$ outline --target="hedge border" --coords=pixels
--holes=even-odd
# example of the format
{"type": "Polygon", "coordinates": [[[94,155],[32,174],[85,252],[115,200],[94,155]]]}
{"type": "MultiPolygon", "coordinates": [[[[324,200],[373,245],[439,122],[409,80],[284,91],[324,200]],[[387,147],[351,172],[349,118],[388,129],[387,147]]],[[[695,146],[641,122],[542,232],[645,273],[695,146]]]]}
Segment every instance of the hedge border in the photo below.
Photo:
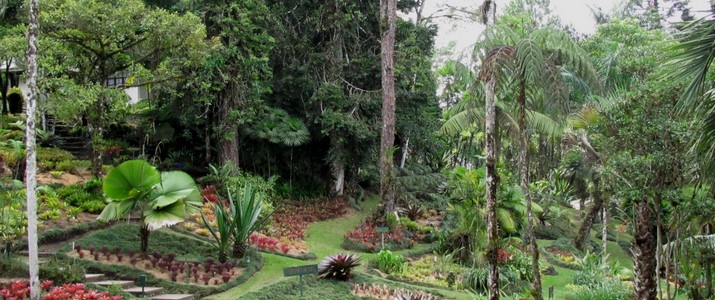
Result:
{"type": "MultiPolygon", "coordinates": [[[[65,228],[54,228],[38,234],[38,246],[40,245],[49,244],[67,241],[71,239],[89,232],[110,227],[110,226],[114,225],[114,222],[102,222],[94,221],[96,222],[83,223],[65,228]]],[[[13,252],[22,251],[28,251],[27,239],[23,239],[16,243],[13,248],[13,252]]]]}

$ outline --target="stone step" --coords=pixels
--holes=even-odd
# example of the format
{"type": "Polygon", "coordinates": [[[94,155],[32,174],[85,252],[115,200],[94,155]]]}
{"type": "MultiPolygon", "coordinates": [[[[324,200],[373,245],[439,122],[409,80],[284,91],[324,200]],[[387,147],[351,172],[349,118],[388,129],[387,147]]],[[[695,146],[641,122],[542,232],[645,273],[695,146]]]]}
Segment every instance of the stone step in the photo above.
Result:
{"type": "Polygon", "coordinates": [[[105,276],[104,274],[85,274],[85,281],[88,282],[95,282],[103,280],[105,276]]]}
{"type": "MultiPolygon", "coordinates": [[[[38,251],[38,257],[52,257],[56,255],[56,252],[42,251],[38,251]]],[[[26,250],[25,250],[17,252],[22,256],[29,256],[29,252],[26,250]]]]}
{"type": "Polygon", "coordinates": [[[105,280],[103,281],[94,282],[94,284],[101,286],[107,287],[114,286],[118,286],[121,288],[129,288],[135,285],[133,281],[113,280],[105,280]]]}
{"type": "Polygon", "coordinates": [[[194,298],[193,294],[161,294],[163,295],[159,295],[151,297],[152,300],[193,300],[194,298]]]}
{"type": "MultiPolygon", "coordinates": [[[[151,297],[152,296],[161,294],[163,292],[163,288],[161,287],[144,287],[143,292],[144,290],[144,295],[147,296],[151,297]]],[[[129,293],[133,295],[137,295],[138,296],[142,294],[142,287],[135,287],[137,286],[129,288],[123,289],[124,292],[129,293]]]]}

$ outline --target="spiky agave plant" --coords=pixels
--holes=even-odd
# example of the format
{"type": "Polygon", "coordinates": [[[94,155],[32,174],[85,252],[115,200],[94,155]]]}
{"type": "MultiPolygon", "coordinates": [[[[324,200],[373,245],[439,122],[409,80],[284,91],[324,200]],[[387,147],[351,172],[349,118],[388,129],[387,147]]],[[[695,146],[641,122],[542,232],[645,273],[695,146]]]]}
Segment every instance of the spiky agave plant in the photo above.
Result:
{"type": "Polygon", "coordinates": [[[321,279],[332,279],[342,281],[346,281],[352,277],[351,273],[352,269],[360,265],[361,258],[357,255],[353,254],[348,254],[338,253],[322,260],[318,267],[318,274],[321,279]]]}

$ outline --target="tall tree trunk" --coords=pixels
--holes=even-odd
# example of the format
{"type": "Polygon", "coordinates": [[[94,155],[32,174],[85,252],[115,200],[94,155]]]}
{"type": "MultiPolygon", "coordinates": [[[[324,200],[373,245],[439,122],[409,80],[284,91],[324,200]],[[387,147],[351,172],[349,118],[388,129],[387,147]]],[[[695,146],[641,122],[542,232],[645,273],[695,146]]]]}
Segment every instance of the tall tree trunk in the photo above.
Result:
{"type": "Polygon", "coordinates": [[[608,228],[608,204],[604,203],[602,210],[602,262],[604,266],[607,265],[607,253],[608,255],[607,247],[608,243],[607,245],[608,238],[607,240],[608,228]]]}
{"type": "Polygon", "coordinates": [[[1,92],[2,98],[2,114],[5,115],[9,113],[8,109],[7,96],[10,86],[10,66],[12,63],[13,59],[12,58],[10,59],[6,59],[5,62],[5,80],[1,83],[2,88],[1,92]]]}
{"type": "Polygon", "coordinates": [[[386,213],[395,211],[396,192],[394,178],[394,166],[393,155],[391,155],[394,144],[396,119],[395,114],[396,101],[394,77],[394,56],[396,34],[397,0],[380,0],[381,50],[382,78],[383,99],[382,108],[382,128],[380,154],[380,170],[381,192],[385,206],[386,213]]]}
{"type": "Polygon", "coordinates": [[[527,130],[526,118],[525,87],[525,81],[522,79],[519,86],[519,93],[517,98],[519,106],[519,116],[518,123],[520,134],[519,168],[520,176],[520,184],[525,197],[527,214],[527,228],[532,254],[532,272],[534,277],[531,294],[537,300],[543,299],[539,264],[539,250],[536,241],[536,237],[534,227],[535,218],[533,213],[529,187],[529,136],[527,130]]]}
{"type": "Polygon", "coordinates": [[[406,139],[401,152],[402,152],[402,155],[400,163],[400,168],[404,168],[408,155],[409,149],[409,138],[406,139]]]}
{"type": "MultiPolygon", "coordinates": [[[[239,167],[239,162],[238,127],[235,125],[236,121],[232,119],[231,115],[232,111],[238,108],[237,103],[230,94],[232,92],[224,92],[220,97],[218,110],[219,124],[220,131],[215,133],[220,141],[219,158],[221,165],[232,164],[232,165],[236,171],[239,167]]],[[[229,90],[233,90],[230,87],[229,90]]]]}
{"type": "Polygon", "coordinates": [[[93,177],[97,178],[101,178],[102,164],[103,159],[102,156],[102,150],[100,145],[103,137],[102,118],[104,114],[104,110],[103,99],[104,95],[103,94],[97,102],[96,108],[97,112],[97,118],[90,118],[91,122],[91,135],[90,139],[92,164],[91,171],[93,177]]]}
{"type": "Polygon", "coordinates": [[[488,280],[489,300],[499,299],[499,284],[498,261],[499,239],[497,213],[497,190],[498,184],[496,146],[495,131],[497,130],[496,123],[495,92],[497,77],[493,74],[486,83],[486,91],[485,140],[486,156],[486,192],[487,214],[487,232],[488,244],[486,253],[488,264],[488,280]]]}
{"type": "Polygon", "coordinates": [[[36,176],[36,147],[35,143],[36,137],[35,113],[38,94],[37,79],[37,38],[39,31],[38,0],[30,0],[29,5],[29,20],[27,41],[29,45],[27,53],[28,69],[28,77],[29,97],[26,102],[26,166],[25,175],[28,224],[27,223],[28,240],[30,287],[30,299],[35,300],[40,300],[38,254],[37,217],[36,176]]]}
{"type": "Polygon", "coordinates": [[[600,192],[600,188],[599,179],[594,178],[593,182],[594,186],[592,194],[593,196],[593,201],[592,206],[587,214],[584,218],[579,231],[578,235],[574,241],[575,247],[580,250],[584,250],[586,244],[589,239],[591,230],[595,222],[597,217],[601,214],[601,210],[603,205],[603,200],[600,192]]]}
{"type": "Polygon", "coordinates": [[[344,145],[340,142],[337,134],[332,132],[331,137],[331,155],[329,155],[331,163],[331,171],[333,178],[333,186],[332,193],[338,196],[342,196],[344,192],[345,180],[345,173],[344,150],[344,145]]]}
{"type": "MultiPolygon", "coordinates": [[[[497,70],[482,69],[480,76],[482,80],[486,80],[485,97],[485,148],[486,154],[485,158],[486,178],[487,227],[487,236],[488,242],[486,256],[488,263],[488,300],[499,300],[499,280],[498,261],[499,239],[497,212],[497,189],[498,185],[497,162],[499,144],[495,100],[496,87],[498,79],[497,70]]],[[[493,24],[496,8],[496,4],[491,0],[485,0],[481,7],[481,14],[482,22],[488,27],[493,24]]]]}
{"type": "Polygon", "coordinates": [[[635,268],[635,280],[634,284],[636,293],[635,299],[642,300],[649,300],[656,299],[656,280],[655,276],[656,260],[656,248],[654,216],[652,209],[646,200],[640,200],[635,203],[636,207],[635,224],[636,222],[635,235],[635,242],[632,249],[634,258],[635,268]]]}

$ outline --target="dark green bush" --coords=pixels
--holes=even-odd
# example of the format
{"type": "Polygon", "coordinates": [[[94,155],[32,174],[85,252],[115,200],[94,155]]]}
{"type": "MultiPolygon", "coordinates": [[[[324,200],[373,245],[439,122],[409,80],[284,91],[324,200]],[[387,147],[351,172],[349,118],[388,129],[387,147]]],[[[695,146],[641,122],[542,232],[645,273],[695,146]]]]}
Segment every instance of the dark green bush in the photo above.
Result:
{"type": "Polygon", "coordinates": [[[49,262],[40,265],[40,278],[43,280],[51,280],[56,284],[75,283],[82,282],[84,279],[85,270],[83,266],[67,259],[59,258],[52,258],[49,262]]]}
{"type": "Polygon", "coordinates": [[[13,278],[21,278],[28,277],[29,275],[28,269],[27,265],[13,258],[6,258],[5,254],[1,254],[4,256],[0,260],[0,274],[2,274],[2,277],[13,278]]]}
{"type": "Polygon", "coordinates": [[[568,251],[574,254],[580,253],[581,252],[577,250],[573,244],[573,240],[571,238],[567,238],[561,237],[552,242],[551,247],[555,249],[564,251],[568,251]]]}

